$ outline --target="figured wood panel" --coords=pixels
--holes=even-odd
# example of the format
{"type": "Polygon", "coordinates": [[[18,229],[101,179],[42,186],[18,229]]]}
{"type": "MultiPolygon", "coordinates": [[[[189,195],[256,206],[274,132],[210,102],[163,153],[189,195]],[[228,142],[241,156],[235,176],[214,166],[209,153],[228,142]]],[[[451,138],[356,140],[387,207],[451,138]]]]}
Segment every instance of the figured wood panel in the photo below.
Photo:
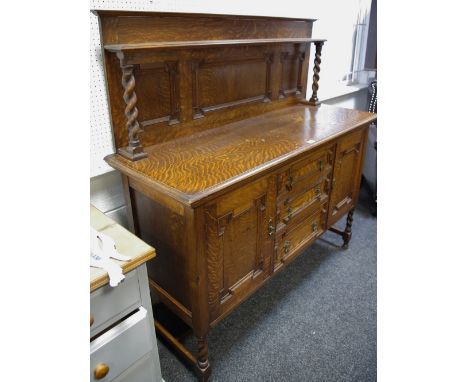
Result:
{"type": "Polygon", "coordinates": [[[163,184],[187,195],[185,201],[196,201],[232,182],[236,181],[236,177],[249,176],[268,167],[284,165],[287,160],[301,153],[310,152],[321,144],[376,118],[374,114],[322,105],[315,107],[297,105],[200,133],[191,137],[187,137],[146,148],[148,158],[132,163],[117,155],[110,156],[105,159],[113,166],[125,172],[130,170],[149,179],[163,184]]]}
{"type": "Polygon", "coordinates": [[[159,62],[152,65],[137,65],[134,71],[135,79],[135,91],[137,95],[138,102],[139,120],[143,127],[154,124],[164,122],[177,123],[179,116],[179,101],[178,62],[159,62]]]}
{"type": "Polygon", "coordinates": [[[271,74],[271,65],[272,55],[267,53],[264,57],[247,59],[242,59],[230,60],[206,63],[204,61],[200,62],[194,62],[192,65],[193,106],[194,118],[201,117],[207,112],[235,106],[248,102],[269,101],[271,96],[270,80],[271,74]]]}
{"type": "Polygon", "coordinates": [[[152,279],[182,305],[189,310],[191,309],[191,300],[190,291],[186,285],[189,285],[190,275],[190,259],[185,255],[186,251],[185,245],[186,243],[185,237],[186,233],[185,218],[159,203],[151,199],[141,192],[131,189],[133,204],[132,208],[133,212],[133,217],[138,236],[144,241],[157,248],[157,257],[147,263],[148,276],[152,279]]]}
{"type": "Polygon", "coordinates": [[[280,54],[281,73],[280,82],[279,97],[282,98],[292,94],[297,95],[301,94],[304,88],[303,67],[306,58],[305,47],[300,48],[296,43],[294,51],[286,51],[282,50],[280,54]]]}
{"type": "Polygon", "coordinates": [[[224,15],[190,14],[179,13],[135,12],[103,11],[96,11],[100,17],[104,44],[112,44],[135,43],[147,41],[176,41],[199,40],[232,39],[265,38],[290,38],[299,37],[306,38],[311,37],[313,20],[273,17],[224,15]]]}
{"type": "Polygon", "coordinates": [[[214,320],[229,309],[247,293],[260,284],[269,275],[271,250],[273,242],[268,230],[268,225],[274,205],[274,190],[270,187],[274,181],[274,176],[239,189],[219,199],[216,203],[205,208],[206,240],[206,256],[208,275],[208,300],[211,320],[214,320]]]}
{"type": "MultiPolygon", "coordinates": [[[[108,11],[98,11],[103,46],[114,47],[104,52],[105,66],[112,120],[112,129],[116,148],[127,147],[128,137],[123,97],[121,65],[132,65],[136,67],[170,61],[178,62],[177,79],[167,84],[167,78],[162,75],[146,75],[141,80],[135,75],[137,86],[135,92],[137,99],[136,107],[140,114],[137,119],[143,129],[139,138],[143,147],[187,136],[231,122],[294,104],[294,99],[279,99],[279,51],[294,51],[293,46],[300,46],[305,55],[302,80],[305,87],[313,20],[273,17],[163,13],[151,13],[108,11]],[[226,63],[210,69],[206,66],[213,62],[216,56],[226,63]],[[181,45],[170,48],[174,44],[183,44],[185,40],[201,42],[188,47],[181,45]],[[195,70],[196,74],[192,73],[191,63],[199,63],[200,68],[195,70]],[[216,47],[206,45],[211,41],[219,43],[216,47]],[[252,61],[252,52],[256,52],[254,61],[252,61]],[[174,86],[174,81],[181,86],[174,86]],[[235,65],[233,59],[238,61],[235,65]]],[[[303,98],[305,93],[297,96],[303,98]]]]}
{"type": "Polygon", "coordinates": [[[338,141],[335,162],[333,177],[333,187],[331,195],[329,218],[329,224],[333,224],[351,208],[357,197],[358,188],[360,181],[360,174],[362,154],[363,131],[359,130],[342,138],[338,141]]]}

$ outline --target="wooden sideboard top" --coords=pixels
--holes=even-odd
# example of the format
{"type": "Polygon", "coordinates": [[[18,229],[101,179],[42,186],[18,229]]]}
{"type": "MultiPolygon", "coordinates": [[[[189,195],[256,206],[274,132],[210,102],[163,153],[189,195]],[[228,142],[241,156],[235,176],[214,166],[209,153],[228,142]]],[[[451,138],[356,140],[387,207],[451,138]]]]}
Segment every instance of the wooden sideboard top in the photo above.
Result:
{"type": "Polygon", "coordinates": [[[194,205],[209,196],[262,172],[284,164],[288,159],[301,153],[311,151],[316,146],[376,119],[376,114],[324,105],[314,106],[298,104],[195,134],[190,136],[144,148],[149,157],[134,163],[117,154],[109,155],[105,159],[113,167],[129,175],[153,186],[161,188],[183,203],[194,205]]]}
{"type": "MultiPolygon", "coordinates": [[[[92,205],[90,207],[90,223],[92,227],[98,231],[103,233],[114,239],[118,252],[124,255],[131,257],[131,260],[127,262],[113,260],[122,267],[124,274],[133,270],[142,264],[152,259],[156,256],[155,249],[112,220],[92,205]]],[[[90,267],[90,290],[91,292],[107,284],[109,280],[107,272],[99,268],[90,267]]]]}

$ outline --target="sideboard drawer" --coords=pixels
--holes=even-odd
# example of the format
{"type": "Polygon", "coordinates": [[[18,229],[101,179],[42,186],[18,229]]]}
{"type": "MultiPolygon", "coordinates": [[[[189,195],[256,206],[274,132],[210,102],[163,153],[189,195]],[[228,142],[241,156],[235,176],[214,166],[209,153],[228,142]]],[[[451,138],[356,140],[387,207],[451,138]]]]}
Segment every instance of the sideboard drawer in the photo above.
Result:
{"type": "Polygon", "coordinates": [[[147,353],[151,351],[153,347],[152,339],[147,317],[148,312],[142,306],[138,311],[91,342],[90,349],[90,381],[111,381],[118,376],[147,353]],[[96,371],[105,368],[107,371],[102,378],[95,378],[96,371]]]}
{"type": "Polygon", "coordinates": [[[333,151],[331,147],[327,147],[309,156],[308,157],[293,164],[287,169],[280,173],[278,185],[278,195],[285,195],[302,191],[304,182],[307,184],[313,183],[330,172],[333,164],[333,151]]]}
{"type": "Polygon", "coordinates": [[[98,289],[92,293],[90,298],[91,302],[90,311],[93,321],[91,328],[91,338],[118,320],[137,308],[142,305],[141,300],[138,276],[136,270],[126,274],[123,282],[116,287],[111,287],[107,285],[98,289]]]}
{"type": "Polygon", "coordinates": [[[310,207],[313,209],[317,208],[328,196],[328,184],[327,179],[321,179],[315,184],[310,184],[308,189],[301,193],[285,199],[278,204],[278,208],[277,231],[281,230],[283,226],[290,225],[295,218],[299,214],[305,209],[310,207]]]}
{"type": "Polygon", "coordinates": [[[322,204],[318,208],[302,221],[291,227],[287,227],[284,231],[277,236],[276,259],[277,265],[280,265],[288,259],[294,257],[297,251],[301,249],[304,245],[309,243],[313,238],[317,237],[324,232],[325,228],[326,210],[322,204]]]}

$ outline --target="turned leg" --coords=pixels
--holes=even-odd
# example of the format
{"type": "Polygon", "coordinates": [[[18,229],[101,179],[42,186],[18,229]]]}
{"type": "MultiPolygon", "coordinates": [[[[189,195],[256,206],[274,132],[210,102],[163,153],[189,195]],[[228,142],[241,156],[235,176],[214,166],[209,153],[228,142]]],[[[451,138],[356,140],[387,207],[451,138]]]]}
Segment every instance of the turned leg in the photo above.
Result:
{"type": "Polygon", "coordinates": [[[197,356],[197,360],[196,369],[198,377],[202,381],[207,381],[211,373],[211,366],[209,362],[208,355],[208,346],[207,342],[206,337],[197,337],[197,349],[198,347],[197,356]]]}
{"type": "Polygon", "coordinates": [[[319,86],[318,83],[320,78],[319,73],[320,73],[321,55],[323,45],[325,41],[314,41],[315,49],[315,53],[313,73],[312,95],[309,101],[315,106],[319,105],[320,103],[317,95],[319,86]]]}
{"type": "Polygon", "coordinates": [[[349,211],[347,218],[346,225],[345,229],[343,233],[343,244],[342,248],[347,249],[352,236],[352,226],[353,220],[354,208],[349,211]]]}
{"type": "Polygon", "coordinates": [[[118,150],[119,154],[130,160],[135,161],[147,157],[147,153],[145,153],[139,139],[139,135],[142,131],[138,121],[137,97],[135,91],[136,84],[134,74],[134,65],[127,65],[125,62],[125,58],[122,52],[118,52],[117,56],[119,59],[122,72],[122,84],[124,91],[123,98],[125,102],[125,112],[126,124],[128,132],[128,147],[119,147],[118,150]]]}

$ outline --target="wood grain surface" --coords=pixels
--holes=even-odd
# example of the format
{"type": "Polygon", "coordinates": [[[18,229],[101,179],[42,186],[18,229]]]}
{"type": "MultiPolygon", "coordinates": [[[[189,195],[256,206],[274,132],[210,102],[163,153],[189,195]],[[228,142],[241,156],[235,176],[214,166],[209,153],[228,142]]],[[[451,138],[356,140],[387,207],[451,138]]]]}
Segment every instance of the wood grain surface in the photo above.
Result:
{"type": "Polygon", "coordinates": [[[290,157],[302,152],[309,151],[321,144],[358,126],[371,122],[376,118],[374,114],[324,105],[316,107],[304,105],[295,105],[245,120],[232,123],[216,129],[211,129],[195,135],[152,146],[145,149],[149,157],[133,163],[117,155],[111,155],[105,158],[109,164],[125,173],[131,174],[131,170],[150,180],[160,183],[177,191],[188,200],[196,200],[214,191],[214,187],[233,182],[237,178],[259,172],[279,165],[290,157]]]}
{"type": "MultiPolygon", "coordinates": [[[[115,242],[117,250],[120,254],[131,257],[127,262],[112,260],[122,267],[123,274],[125,274],[135,269],[142,264],[156,257],[154,248],[150,246],[134,235],[105,215],[94,206],[90,204],[90,225],[96,230],[112,238],[115,242]]],[[[90,290],[91,292],[105,285],[109,282],[108,274],[105,270],[98,268],[90,267],[90,290]]]]}

